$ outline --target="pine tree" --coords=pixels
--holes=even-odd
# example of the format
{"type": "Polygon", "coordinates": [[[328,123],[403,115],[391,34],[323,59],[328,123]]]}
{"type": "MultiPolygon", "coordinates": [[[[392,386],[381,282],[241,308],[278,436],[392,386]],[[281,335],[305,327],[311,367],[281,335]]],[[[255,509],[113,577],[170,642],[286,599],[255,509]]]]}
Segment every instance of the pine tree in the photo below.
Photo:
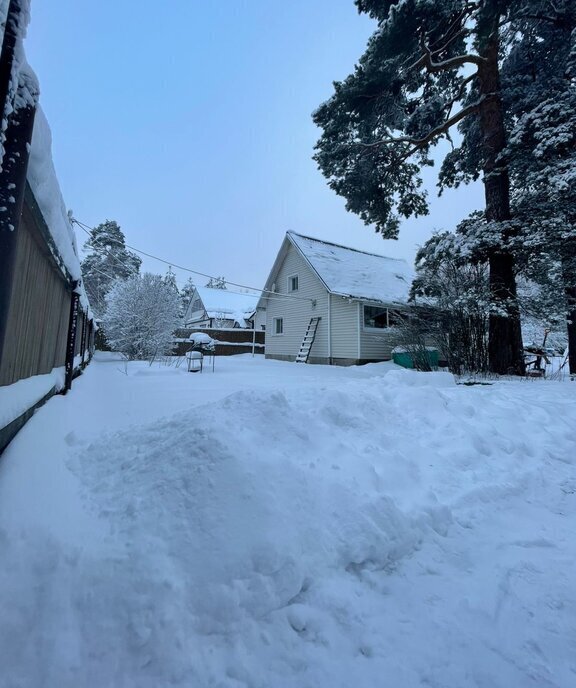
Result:
{"type": "Polygon", "coordinates": [[[163,279],[164,284],[177,296],[179,305],[179,317],[182,317],[183,313],[180,292],[177,285],[175,273],[173,271],[170,265],[163,279]]]}
{"type": "Polygon", "coordinates": [[[206,285],[207,288],[220,289],[227,289],[225,277],[221,276],[223,277],[218,277],[210,278],[208,283],[206,285]]]}
{"type": "Polygon", "coordinates": [[[95,228],[92,232],[91,238],[85,243],[84,248],[88,253],[82,262],[82,272],[86,291],[96,318],[102,319],[106,306],[106,297],[117,280],[124,280],[138,273],[141,263],[141,259],[126,248],[124,235],[116,221],[107,220],[95,228]]]}
{"type": "Polygon", "coordinates": [[[184,286],[180,292],[182,317],[185,321],[191,306],[191,302],[194,292],[196,288],[192,277],[189,277],[184,286]]]}
{"type": "Polygon", "coordinates": [[[540,20],[521,19],[515,28],[523,37],[505,61],[503,71],[511,131],[508,145],[503,155],[508,161],[512,183],[512,206],[520,227],[514,249],[518,255],[525,274],[548,292],[549,312],[560,304],[567,325],[570,373],[576,373],[576,4],[571,0],[558,0],[553,6],[550,2],[538,16],[540,20]]]}
{"type": "Polygon", "coordinates": [[[179,295],[179,292],[176,280],[176,276],[170,265],[163,279],[164,283],[172,290],[179,295]]]}
{"type": "Polygon", "coordinates": [[[441,185],[453,185],[483,176],[485,191],[484,221],[493,239],[484,247],[490,268],[491,313],[489,354],[491,370],[501,373],[523,371],[522,347],[512,251],[509,244],[515,230],[510,205],[510,183],[507,162],[501,156],[507,144],[507,120],[500,74],[503,59],[513,51],[521,36],[518,32],[539,18],[544,3],[539,0],[393,0],[356,0],[357,7],[380,23],[353,74],[335,86],[335,94],[314,113],[314,120],[323,130],[314,156],[332,188],[347,199],[347,208],[388,238],[397,238],[401,218],[427,214],[426,192],[422,188],[421,167],[432,165],[431,149],[442,138],[451,141],[451,133],[458,125],[464,142],[445,158],[440,176],[441,185]]]}

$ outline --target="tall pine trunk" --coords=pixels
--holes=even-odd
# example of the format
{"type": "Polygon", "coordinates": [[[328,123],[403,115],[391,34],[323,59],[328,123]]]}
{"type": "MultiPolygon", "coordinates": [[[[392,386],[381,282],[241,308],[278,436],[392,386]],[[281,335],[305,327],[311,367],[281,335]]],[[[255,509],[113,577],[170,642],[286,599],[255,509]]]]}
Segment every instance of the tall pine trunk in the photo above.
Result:
{"type": "MultiPolygon", "coordinates": [[[[499,44],[496,24],[488,33],[488,37],[481,54],[485,61],[479,68],[478,75],[481,102],[479,114],[484,158],[485,213],[487,221],[503,222],[511,219],[510,200],[510,183],[506,167],[498,165],[498,157],[506,145],[503,104],[501,99],[498,60],[499,44]]],[[[491,302],[499,311],[491,313],[489,321],[489,366],[492,373],[524,375],[524,363],[519,310],[517,298],[513,255],[506,248],[492,248],[488,255],[490,274],[489,278],[491,302]]],[[[508,238],[504,232],[503,239],[508,238]]]]}
{"type": "Polygon", "coordinates": [[[571,374],[576,374],[576,248],[573,241],[567,248],[572,250],[565,250],[562,256],[562,273],[564,285],[564,290],[567,303],[567,323],[568,345],[568,354],[569,370],[571,374]]]}

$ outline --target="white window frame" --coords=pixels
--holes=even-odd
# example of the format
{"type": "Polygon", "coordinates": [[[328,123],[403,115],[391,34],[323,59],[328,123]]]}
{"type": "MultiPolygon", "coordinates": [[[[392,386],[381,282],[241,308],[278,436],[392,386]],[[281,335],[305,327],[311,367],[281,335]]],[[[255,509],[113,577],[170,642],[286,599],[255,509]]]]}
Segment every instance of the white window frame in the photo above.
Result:
{"type": "Polygon", "coordinates": [[[283,323],[284,318],[282,317],[274,317],[273,320],[273,333],[272,331],[273,336],[283,336],[284,334],[283,323]],[[281,326],[281,331],[279,332],[277,331],[278,327],[278,323],[281,323],[280,328],[281,326]]]}
{"type": "Polygon", "coordinates": [[[292,274],[287,277],[287,292],[290,293],[297,292],[299,289],[299,275],[297,274],[292,274]],[[296,283],[297,285],[295,290],[291,288],[292,284],[292,280],[296,277],[296,283]]]}

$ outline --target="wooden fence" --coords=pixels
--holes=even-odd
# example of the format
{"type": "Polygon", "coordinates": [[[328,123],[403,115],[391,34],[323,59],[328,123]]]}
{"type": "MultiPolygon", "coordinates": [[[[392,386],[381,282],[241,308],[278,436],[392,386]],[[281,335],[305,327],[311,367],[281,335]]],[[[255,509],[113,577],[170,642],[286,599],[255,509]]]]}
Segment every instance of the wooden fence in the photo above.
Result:
{"type": "MultiPolygon", "coordinates": [[[[11,0],[4,5],[3,21],[0,28],[2,44],[0,52],[0,118],[3,122],[0,152],[0,452],[5,447],[37,406],[56,391],[70,389],[75,372],[88,362],[93,345],[94,325],[90,318],[87,300],[81,297],[82,290],[78,280],[79,274],[72,278],[56,245],[51,231],[58,232],[56,227],[48,227],[27,180],[32,150],[37,156],[31,179],[44,190],[43,205],[48,216],[61,200],[51,163],[49,141],[41,132],[34,145],[33,132],[38,120],[38,83],[22,58],[24,37],[28,16],[26,0],[11,0]]],[[[69,245],[58,243],[65,250],[74,250],[72,237],[69,245]]]]}
{"type": "Polygon", "coordinates": [[[255,354],[264,354],[265,348],[264,344],[265,332],[256,330],[249,330],[238,328],[186,328],[175,331],[175,355],[181,356],[191,349],[192,345],[188,338],[194,333],[205,333],[217,342],[215,351],[216,355],[234,355],[246,353],[252,353],[253,348],[255,354]]]}
{"type": "Polygon", "coordinates": [[[23,210],[15,238],[16,242],[10,284],[1,286],[9,291],[9,297],[6,321],[0,324],[2,341],[0,353],[0,388],[34,376],[47,374],[59,368],[64,368],[65,390],[52,389],[39,400],[32,400],[30,406],[19,416],[0,428],[0,452],[4,448],[28,418],[35,407],[56,392],[69,390],[72,379],[88,362],[93,352],[94,324],[87,310],[80,305],[77,284],[62,266],[48,229],[30,188],[26,185],[23,210]]]}

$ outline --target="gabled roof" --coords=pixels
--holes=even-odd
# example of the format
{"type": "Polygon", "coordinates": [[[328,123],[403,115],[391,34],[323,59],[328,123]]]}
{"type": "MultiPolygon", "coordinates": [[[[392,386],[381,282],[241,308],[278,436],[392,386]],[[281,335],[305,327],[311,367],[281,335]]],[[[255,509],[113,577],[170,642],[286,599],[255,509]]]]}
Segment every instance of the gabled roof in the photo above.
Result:
{"type": "Polygon", "coordinates": [[[255,311],[259,296],[255,294],[232,292],[225,289],[216,289],[205,287],[196,287],[196,291],[203,304],[205,310],[210,318],[230,319],[236,321],[240,327],[246,327],[246,320],[250,318],[255,311]]]}
{"type": "Polygon", "coordinates": [[[315,273],[330,293],[351,298],[390,304],[407,302],[413,277],[413,271],[405,260],[391,258],[358,250],[289,231],[277,258],[266,286],[268,290],[285,255],[289,244],[293,245],[315,273]]]}

